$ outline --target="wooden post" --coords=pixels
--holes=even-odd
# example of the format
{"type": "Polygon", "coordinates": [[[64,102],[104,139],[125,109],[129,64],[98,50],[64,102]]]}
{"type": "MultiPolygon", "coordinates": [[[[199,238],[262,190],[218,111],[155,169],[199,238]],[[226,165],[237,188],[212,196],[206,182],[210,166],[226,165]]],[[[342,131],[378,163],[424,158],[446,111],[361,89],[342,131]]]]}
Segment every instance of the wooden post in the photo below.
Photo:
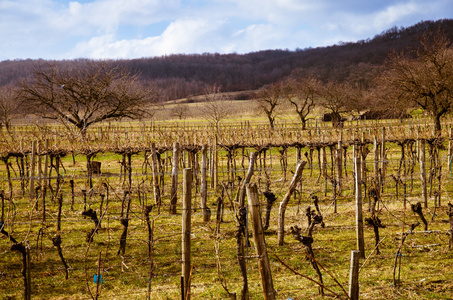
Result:
{"type": "Polygon", "coordinates": [[[215,137],[215,141],[213,147],[213,164],[214,162],[213,171],[213,177],[214,187],[213,185],[214,190],[217,190],[218,182],[218,154],[217,147],[218,141],[218,137],[217,134],[215,137]]]}
{"type": "Polygon", "coordinates": [[[182,275],[184,279],[184,294],[183,296],[185,300],[190,300],[190,282],[189,282],[191,270],[191,212],[192,190],[192,170],[189,168],[185,168],[183,171],[183,200],[182,223],[182,275]]]}
{"type": "Polygon", "coordinates": [[[247,189],[248,206],[251,214],[252,222],[252,227],[255,245],[256,254],[258,258],[258,265],[261,277],[264,300],[275,300],[275,291],[274,291],[272,278],[264,235],[264,231],[262,225],[260,210],[260,205],[258,197],[258,190],[256,184],[248,184],[247,189]]]}
{"type": "Polygon", "coordinates": [[[210,187],[213,188],[214,186],[214,179],[213,181],[214,175],[214,171],[213,154],[213,150],[212,141],[210,141],[209,152],[208,156],[209,158],[209,176],[211,180],[210,181],[210,187]]]}
{"type": "Polygon", "coordinates": [[[379,181],[380,183],[379,174],[379,150],[376,136],[374,136],[373,150],[374,156],[374,179],[376,186],[377,189],[379,189],[379,181]]]}
{"type": "Polygon", "coordinates": [[[248,171],[242,185],[239,196],[239,207],[244,207],[245,205],[246,185],[251,182],[250,181],[254,171],[254,167],[257,155],[256,152],[251,152],[250,154],[250,158],[248,171]]]}
{"type": "Polygon", "coordinates": [[[301,178],[304,167],[305,166],[307,162],[306,161],[302,161],[297,164],[296,170],[293,177],[287,192],[286,193],[283,199],[280,204],[279,210],[278,223],[278,242],[279,246],[282,246],[284,242],[284,221],[286,209],[288,203],[296,187],[297,183],[299,183],[301,178]]]}
{"type": "Polygon", "coordinates": [[[42,150],[42,143],[38,142],[37,145],[37,174],[38,184],[41,188],[42,186],[42,158],[41,154],[42,150]]]}
{"type": "Polygon", "coordinates": [[[160,213],[161,201],[160,194],[159,181],[158,170],[157,159],[156,148],[155,143],[152,143],[151,146],[152,165],[153,179],[153,188],[155,203],[158,207],[158,213],[160,213]]]}
{"type": "Polygon", "coordinates": [[[170,210],[170,214],[176,214],[177,197],[178,179],[179,156],[179,144],[178,142],[174,142],[173,147],[173,161],[171,177],[172,177],[171,189],[170,210]]]}
{"type": "Polygon", "coordinates": [[[360,258],[365,258],[364,238],[363,231],[363,227],[362,204],[362,181],[361,177],[362,173],[361,154],[360,147],[358,147],[355,144],[353,148],[354,158],[354,163],[355,185],[355,189],[356,211],[356,227],[357,245],[360,252],[360,258]]]}
{"type": "Polygon", "coordinates": [[[201,187],[200,191],[201,197],[201,203],[203,218],[204,222],[209,222],[210,218],[210,212],[208,207],[207,206],[207,153],[207,145],[203,145],[202,148],[202,154],[201,152],[202,157],[201,178],[201,187]]]}
{"type": "Polygon", "coordinates": [[[36,157],[36,141],[33,141],[32,144],[32,148],[30,156],[30,174],[29,189],[29,193],[30,199],[34,198],[35,196],[35,187],[34,189],[35,183],[35,177],[36,157]]]}
{"type": "Polygon", "coordinates": [[[420,150],[419,163],[420,167],[421,187],[421,192],[424,205],[425,208],[429,207],[428,206],[427,185],[426,184],[426,168],[425,163],[426,159],[425,148],[425,140],[421,138],[420,143],[420,150]]]}
{"type": "Polygon", "coordinates": [[[25,293],[25,299],[27,300],[31,300],[31,264],[30,251],[30,247],[28,243],[28,241],[26,247],[26,252],[27,278],[27,288],[26,288],[28,292],[25,293]]]}
{"type": "MultiPolygon", "coordinates": [[[[324,192],[326,197],[327,195],[327,160],[326,147],[322,146],[320,150],[321,150],[321,173],[324,180],[324,186],[325,184],[324,192]]],[[[324,141],[324,134],[322,137],[323,143],[324,141]]]]}
{"type": "Polygon", "coordinates": [[[349,298],[352,300],[358,300],[359,298],[359,283],[358,279],[359,273],[359,255],[360,255],[359,251],[351,251],[351,263],[350,268],[349,289],[349,298]]]}
{"type": "Polygon", "coordinates": [[[386,158],[385,139],[386,137],[385,132],[385,127],[383,127],[382,130],[381,150],[381,179],[380,181],[381,185],[382,190],[383,189],[385,184],[386,164],[386,158]]]}
{"type": "Polygon", "coordinates": [[[45,139],[45,146],[46,152],[44,160],[44,176],[42,196],[42,222],[44,223],[46,220],[46,195],[48,186],[50,182],[50,179],[48,175],[49,153],[48,155],[49,149],[49,139],[45,139]]]}
{"type": "Polygon", "coordinates": [[[341,195],[342,189],[342,164],[342,146],[343,142],[342,140],[343,138],[342,129],[340,129],[340,135],[337,146],[337,153],[336,157],[337,169],[337,173],[336,175],[338,195],[341,195]]]}

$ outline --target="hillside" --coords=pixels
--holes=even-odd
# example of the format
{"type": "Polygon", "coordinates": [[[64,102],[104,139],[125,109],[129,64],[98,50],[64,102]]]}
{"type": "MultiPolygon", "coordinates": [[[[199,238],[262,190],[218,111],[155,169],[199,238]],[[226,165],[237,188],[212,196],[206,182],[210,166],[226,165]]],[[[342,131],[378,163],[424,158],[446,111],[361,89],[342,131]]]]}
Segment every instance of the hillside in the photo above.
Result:
{"type": "MultiPolygon", "coordinates": [[[[204,87],[209,84],[220,83],[225,91],[238,91],[256,89],[262,86],[276,81],[296,71],[306,73],[314,74],[322,80],[348,81],[363,87],[367,86],[371,77],[385,61],[389,53],[393,51],[405,51],[416,47],[421,33],[434,30],[439,27],[453,40],[453,19],[444,19],[436,21],[424,21],[407,28],[401,28],[393,27],[372,38],[351,43],[341,43],[327,47],[300,49],[294,51],[286,50],[269,50],[243,54],[224,54],[212,53],[181,55],[171,55],[159,57],[127,60],[112,60],[106,62],[113,65],[121,65],[140,73],[144,81],[152,81],[159,86],[162,91],[163,100],[174,99],[203,93],[204,87]]],[[[41,60],[0,61],[0,86],[29,75],[35,69],[49,64],[73,64],[81,60],[47,61],[41,60]]]]}

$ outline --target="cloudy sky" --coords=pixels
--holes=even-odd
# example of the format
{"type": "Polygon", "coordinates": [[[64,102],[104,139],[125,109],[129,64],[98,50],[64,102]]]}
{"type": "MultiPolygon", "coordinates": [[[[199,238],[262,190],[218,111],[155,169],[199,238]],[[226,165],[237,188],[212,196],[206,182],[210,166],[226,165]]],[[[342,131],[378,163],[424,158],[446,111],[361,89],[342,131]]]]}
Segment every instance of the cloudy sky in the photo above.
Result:
{"type": "Polygon", "coordinates": [[[36,58],[55,59],[94,58],[130,58],[158,56],[177,53],[244,53],[267,49],[290,49],[325,46],[348,41],[355,41],[372,37],[394,26],[407,27],[424,20],[434,20],[453,17],[453,4],[451,0],[404,0],[398,1],[376,0],[173,0],[81,0],[77,1],[55,0],[0,0],[0,60],[36,58]]]}

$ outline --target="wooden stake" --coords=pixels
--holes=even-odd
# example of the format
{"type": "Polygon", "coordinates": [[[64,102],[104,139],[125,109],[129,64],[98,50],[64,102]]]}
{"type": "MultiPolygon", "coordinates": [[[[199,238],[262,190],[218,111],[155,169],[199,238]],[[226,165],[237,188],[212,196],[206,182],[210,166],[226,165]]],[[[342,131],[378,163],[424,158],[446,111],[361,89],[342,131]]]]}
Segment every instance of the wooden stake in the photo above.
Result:
{"type": "Polygon", "coordinates": [[[254,167],[256,159],[256,152],[251,152],[250,154],[250,158],[248,171],[246,176],[243,182],[242,188],[241,188],[239,196],[239,207],[244,207],[245,205],[246,185],[249,183],[254,172],[254,167]]]}
{"type": "Polygon", "coordinates": [[[360,258],[365,258],[364,238],[363,231],[363,227],[362,204],[362,181],[361,177],[362,173],[361,154],[360,147],[358,147],[355,144],[353,148],[354,158],[354,162],[355,184],[355,189],[356,211],[356,227],[357,245],[360,252],[360,258]]]}
{"type": "Polygon", "coordinates": [[[379,150],[376,136],[374,136],[373,148],[374,158],[374,178],[375,184],[377,189],[379,189],[379,185],[380,180],[379,175],[379,150]]]}
{"type": "Polygon", "coordinates": [[[349,280],[349,298],[352,300],[358,300],[359,298],[359,282],[358,278],[359,274],[359,260],[360,252],[355,250],[354,249],[351,253],[350,277],[349,280]]]}
{"type": "Polygon", "coordinates": [[[264,300],[275,300],[275,291],[274,291],[272,278],[264,235],[264,231],[262,225],[260,210],[260,205],[258,197],[258,190],[256,184],[247,184],[247,190],[248,206],[251,214],[252,222],[252,227],[255,245],[256,254],[258,258],[258,265],[261,277],[264,300]]]}
{"type": "Polygon", "coordinates": [[[201,203],[203,218],[204,222],[209,222],[211,214],[209,209],[207,206],[207,153],[207,145],[203,145],[202,148],[202,154],[201,152],[202,157],[201,178],[201,187],[200,191],[201,197],[201,203]]]}
{"type": "Polygon", "coordinates": [[[421,187],[421,192],[424,205],[425,208],[429,207],[428,206],[428,197],[427,193],[426,176],[426,168],[425,161],[426,163],[425,144],[425,140],[421,138],[420,143],[420,152],[419,161],[420,167],[421,187]]]}
{"type": "Polygon", "coordinates": [[[214,162],[213,171],[213,175],[214,189],[217,190],[218,182],[218,153],[217,149],[218,139],[218,135],[215,136],[215,141],[213,147],[214,147],[213,154],[213,164],[214,162]]]}
{"type": "Polygon", "coordinates": [[[157,160],[156,147],[155,143],[152,143],[151,146],[152,165],[153,179],[153,188],[155,203],[157,205],[158,209],[158,213],[160,213],[161,202],[160,193],[159,183],[158,170],[157,160]]]}
{"type": "Polygon", "coordinates": [[[297,185],[300,181],[304,167],[305,166],[307,162],[306,161],[302,161],[297,164],[296,170],[293,177],[287,192],[286,193],[283,199],[280,204],[279,210],[278,225],[278,242],[279,246],[283,246],[284,240],[284,221],[286,209],[288,203],[297,185]]]}
{"type": "Polygon", "coordinates": [[[382,130],[381,150],[381,179],[380,181],[382,190],[383,190],[385,182],[386,166],[386,158],[385,139],[386,138],[385,131],[385,127],[383,127],[382,130]]]}
{"type": "Polygon", "coordinates": [[[30,156],[30,174],[29,189],[29,193],[30,199],[33,199],[35,196],[35,177],[36,157],[36,141],[33,141],[32,144],[32,148],[30,156]]]}
{"type": "MultiPolygon", "coordinates": [[[[340,135],[337,146],[336,161],[336,170],[337,168],[336,179],[337,193],[340,197],[341,196],[342,190],[342,146],[343,142],[342,140],[343,138],[342,129],[340,129],[340,135]]],[[[336,202],[335,204],[335,213],[336,211],[336,202]]]]}
{"type": "Polygon", "coordinates": [[[192,190],[192,171],[189,167],[183,170],[183,200],[182,223],[182,275],[184,279],[184,295],[187,295],[184,300],[190,300],[190,288],[189,281],[191,269],[191,212],[192,190]]]}
{"type": "Polygon", "coordinates": [[[46,195],[48,186],[50,182],[50,179],[48,175],[49,153],[48,155],[49,147],[49,141],[50,140],[46,139],[45,143],[46,155],[45,153],[44,164],[44,179],[43,183],[42,200],[42,222],[45,223],[46,221],[46,195]]]}
{"type": "Polygon", "coordinates": [[[171,193],[170,206],[170,214],[176,214],[177,197],[178,179],[179,157],[179,144],[178,142],[174,142],[173,147],[173,161],[171,177],[172,177],[171,193]]]}

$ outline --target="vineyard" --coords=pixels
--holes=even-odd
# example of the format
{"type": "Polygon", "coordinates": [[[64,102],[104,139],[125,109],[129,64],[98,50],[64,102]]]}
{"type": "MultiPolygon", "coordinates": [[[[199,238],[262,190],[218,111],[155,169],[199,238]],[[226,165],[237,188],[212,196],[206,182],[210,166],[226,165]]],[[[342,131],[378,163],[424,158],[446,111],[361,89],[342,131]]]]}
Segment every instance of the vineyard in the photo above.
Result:
{"type": "Polygon", "coordinates": [[[330,123],[312,122],[305,131],[293,123],[280,123],[272,130],[269,126],[245,121],[217,127],[171,122],[107,123],[91,127],[83,138],[55,125],[15,126],[11,132],[2,131],[0,172],[1,176],[0,299],[264,299],[349,299],[351,273],[357,272],[359,294],[361,299],[453,299],[452,254],[453,207],[449,204],[453,189],[453,145],[451,119],[443,120],[442,136],[433,135],[433,125],[423,118],[397,120],[349,121],[341,128],[333,128],[330,123]],[[351,250],[360,250],[360,258],[352,268],[351,250]]]}

